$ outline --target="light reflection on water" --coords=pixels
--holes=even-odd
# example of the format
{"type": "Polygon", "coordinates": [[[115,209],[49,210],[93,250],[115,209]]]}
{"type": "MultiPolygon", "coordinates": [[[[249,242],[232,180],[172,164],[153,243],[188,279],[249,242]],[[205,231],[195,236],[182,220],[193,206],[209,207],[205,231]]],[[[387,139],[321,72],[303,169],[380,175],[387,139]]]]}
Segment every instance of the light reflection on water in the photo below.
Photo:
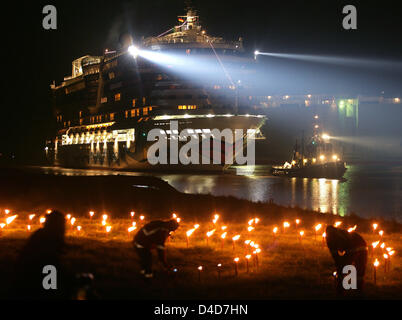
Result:
{"type": "MultiPolygon", "coordinates": [[[[257,202],[266,202],[272,199],[275,203],[287,206],[295,206],[343,216],[349,213],[354,212],[361,216],[370,217],[380,216],[390,219],[395,219],[402,222],[402,166],[354,165],[349,167],[345,175],[346,181],[331,180],[325,179],[289,178],[274,177],[269,175],[269,168],[265,166],[257,166],[254,176],[238,176],[231,174],[199,174],[195,175],[181,174],[153,174],[166,181],[181,192],[196,194],[211,194],[219,196],[232,196],[257,202]]],[[[145,174],[130,172],[120,172],[104,170],[88,170],[41,168],[46,174],[79,175],[122,175],[137,176],[145,174]]]]}

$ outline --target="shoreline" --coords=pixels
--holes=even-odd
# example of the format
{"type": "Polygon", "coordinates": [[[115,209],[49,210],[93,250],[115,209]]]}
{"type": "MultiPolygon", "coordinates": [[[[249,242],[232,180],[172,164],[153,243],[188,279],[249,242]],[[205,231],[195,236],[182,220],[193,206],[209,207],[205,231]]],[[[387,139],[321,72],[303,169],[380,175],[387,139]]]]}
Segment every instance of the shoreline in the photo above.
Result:
{"type": "Polygon", "coordinates": [[[176,212],[184,217],[195,218],[201,221],[210,216],[214,212],[218,212],[229,221],[235,221],[257,214],[271,222],[280,219],[287,215],[293,217],[299,216],[307,220],[328,219],[335,217],[342,218],[363,226],[376,222],[387,225],[390,230],[402,231],[402,223],[381,217],[373,218],[365,218],[352,213],[342,217],[307,209],[302,209],[296,206],[292,207],[266,202],[254,202],[232,196],[215,196],[211,194],[188,194],[180,192],[160,178],[151,176],[124,176],[120,175],[104,176],[77,176],[45,175],[38,173],[27,174],[17,169],[15,172],[2,173],[3,182],[0,186],[0,193],[4,195],[0,198],[0,210],[7,209],[16,212],[26,213],[41,212],[54,208],[66,213],[71,213],[79,217],[87,215],[89,211],[108,213],[115,217],[126,217],[129,212],[134,211],[150,217],[169,216],[171,212],[176,212]]]}

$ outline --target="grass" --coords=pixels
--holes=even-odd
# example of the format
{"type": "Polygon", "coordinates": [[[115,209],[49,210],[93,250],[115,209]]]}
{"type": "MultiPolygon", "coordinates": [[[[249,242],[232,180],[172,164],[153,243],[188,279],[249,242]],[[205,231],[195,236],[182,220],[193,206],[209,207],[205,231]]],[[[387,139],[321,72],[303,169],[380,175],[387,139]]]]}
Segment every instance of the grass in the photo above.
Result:
{"type": "MultiPolygon", "coordinates": [[[[107,234],[98,215],[92,220],[86,217],[78,217],[75,226],[83,226],[80,233],[68,223],[67,241],[69,248],[63,256],[63,263],[73,273],[90,272],[95,276],[95,287],[102,298],[109,299],[328,299],[335,298],[334,281],[332,274],[335,268],[328,250],[323,244],[321,235],[326,225],[340,220],[346,228],[354,225],[350,218],[343,219],[335,216],[307,215],[298,216],[302,221],[297,230],[293,216],[289,213],[290,228],[283,232],[282,224],[285,220],[283,216],[268,219],[262,218],[254,231],[248,232],[248,218],[240,222],[237,217],[235,221],[220,219],[215,226],[209,218],[184,219],[180,228],[168,243],[168,260],[179,272],[167,272],[154,260],[155,277],[150,284],[145,282],[139,274],[139,264],[131,243],[135,232],[129,234],[127,229],[132,223],[131,219],[112,218],[108,220],[113,229],[107,234]],[[246,255],[250,247],[244,244],[244,240],[252,240],[259,244],[262,252],[258,255],[259,267],[254,264],[255,258],[251,258],[249,264],[249,273],[246,272],[246,255]],[[201,227],[190,237],[188,249],[186,242],[186,231],[192,228],[196,222],[201,227]],[[221,229],[226,224],[228,234],[222,250],[221,229]],[[316,238],[313,228],[317,222],[321,222],[323,226],[316,238]],[[214,228],[217,230],[206,245],[206,232],[214,228]],[[234,257],[239,257],[238,276],[235,277],[234,257]],[[231,238],[238,234],[242,236],[236,243],[234,252],[231,238]],[[280,229],[275,242],[272,231],[275,225],[280,229]],[[298,230],[304,230],[305,234],[300,243],[298,230]],[[199,282],[198,266],[204,266],[199,282]],[[220,280],[218,276],[218,264],[222,264],[220,280]]],[[[402,234],[398,231],[389,231],[384,225],[379,226],[386,232],[383,239],[387,247],[393,247],[396,252],[392,259],[390,272],[384,273],[382,251],[378,248],[374,255],[370,255],[366,277],[365,298],[370,299],[402,299],[401,241],[402,234]],[[373,258],[378,258],[381,263],[377,271],[377,285],[373,283],[373,258]]],[[[4,228],[0,236],[0,271],[3,276],[4,284],[0,292],[0,297],[7,298],[7,285],[13,270],[13,262],[29,234],[26,228],[28,221],[27,215],[21,214],[12,224],[4,228]]],[[[357,232],[363,235],[369,245],[380,237],[371,231],[369,222],[358,224],[357,232]]],[[[40,227],[37,216],[32,223],[32,232],[40,227]]],[[[136,219],[139,228],[142,223],[136,219]]],[[[152,219],[147,215],[145,220],[152,219]]]]}

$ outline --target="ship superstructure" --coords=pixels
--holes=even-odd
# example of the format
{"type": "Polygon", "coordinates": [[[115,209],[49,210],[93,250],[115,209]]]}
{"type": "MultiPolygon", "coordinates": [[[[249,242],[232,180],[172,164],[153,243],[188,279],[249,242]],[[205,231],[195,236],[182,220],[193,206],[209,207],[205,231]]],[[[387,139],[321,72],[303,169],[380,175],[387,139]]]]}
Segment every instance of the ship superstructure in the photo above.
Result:
{"type": "MultiPolygon", "coordinates": [[[[248,72],[254,60],[245,55],[242,41],[227,41],[221,38],[209,36],[199,23],[199,18],[193,10],[189,9],[186,16],[179,17],[180,25],[157,37],[145,38],[139,46],[134,46],[131,37],[126,37],[118,50],[112,51],[106,50],[102,56],[83,56],[72,63],[72,75],[65,78],[61,85],[52,84],[53,101],[57,123],[57,135],[46,145],[48,160],[56,165],[72,167],[100,167],[146,169],[156,169],[147,162],[147,151],[151,143],[147,141],[147,133],[154,128],[160,128],[169,133],[170,120],[178,121],[180,130],[191,129],[200,134],[216,129],[222,130],[226,128],[252,130],[259,136],[259,129],[265,121],[265,116],[257,115],[247,94],[247,84],[240,79],[241,73],[248,72]],[[216,73],[206,81],[196,74],[191,77],[187,73],[179,72],[176,66],[153,59],[148,59],[145,52],[151,57],[158,55],[165,57],[173,57],[181,63],[187,59],[199,59],[208,66],[212,66],[216,73]],[[239,73],[228,71],[234,66],[239,73]],[[137,50],[142,50],[144,55],[137,54],[137,50]]],[[[203,166],[199,169],[221,170],[222,166],[203,166]]],[[[174,169],[170,166],[162,169],[174,169]]]]}

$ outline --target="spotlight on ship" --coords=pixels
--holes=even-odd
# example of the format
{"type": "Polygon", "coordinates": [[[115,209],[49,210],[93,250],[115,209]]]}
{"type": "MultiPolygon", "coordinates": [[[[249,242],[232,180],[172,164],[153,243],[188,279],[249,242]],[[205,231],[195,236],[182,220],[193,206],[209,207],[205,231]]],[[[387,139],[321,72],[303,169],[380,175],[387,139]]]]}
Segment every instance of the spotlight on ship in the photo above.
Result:
{"type": "Polygon", "coordinates": [[[328,141],[332,138],[327,134],[323,134],[322,137],[323,140],[328,141]]]}
{"type": "Polygon", "coordinates": [[[135,47],[137,46],[132,45],[128,47],[128,52],[135,58],[137,58],[139,56],[140,52],[139,48],[135,47]]]}

